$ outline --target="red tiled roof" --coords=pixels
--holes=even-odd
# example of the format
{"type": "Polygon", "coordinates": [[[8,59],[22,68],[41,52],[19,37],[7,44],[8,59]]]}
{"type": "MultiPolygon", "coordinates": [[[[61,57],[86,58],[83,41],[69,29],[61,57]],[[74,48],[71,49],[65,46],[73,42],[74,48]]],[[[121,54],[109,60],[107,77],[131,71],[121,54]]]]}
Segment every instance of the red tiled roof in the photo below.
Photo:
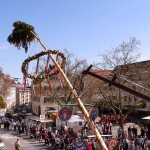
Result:
{"type": "Polygon", "coordinates": [[[110,75],[112,71],[110,70],[90,70],[90,72],[92,72],[101,76],[106,77],[110,75]]]}
{"type": "MultiPolygon", "coordinates": [[[[106,78],[111,74],[111,71],[109,70],[90,70],[90,72],[94,73],[103,77],[106,78]]],[[[95,83],[102,83],[103,81],[92,76],[87,74],[85,77],[86,79],[95,83]]]]}

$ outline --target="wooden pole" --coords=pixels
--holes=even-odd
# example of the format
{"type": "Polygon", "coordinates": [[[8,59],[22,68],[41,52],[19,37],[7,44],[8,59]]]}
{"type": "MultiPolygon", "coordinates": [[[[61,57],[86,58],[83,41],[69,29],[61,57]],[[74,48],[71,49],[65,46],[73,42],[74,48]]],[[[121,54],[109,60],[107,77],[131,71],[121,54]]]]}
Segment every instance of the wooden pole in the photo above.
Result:
{"type": "MultiPolygon", "coordinates": [[[[63,71],[59,65],[52,56],[53,55],[49,54],[50,56],[50,57],[57,67],[65,80],[67,82],[68,86],[76,99],[77,99],[78,104],[84,115],[86,119],[86,120],[88,123],[90,127],[96,136],[103,150],[108,150],[108,149],[98,130],[95,126],[95,125],[93,121],[90,121],[89,116],[89,115],[81,100],[76,91],[73,87],[69,80],[68,79],[66,75],[63,71]]],[[[46,52],[47,50],[48,52],[48,49],[37,36],[34,32],[31,31],[32,35],[33,33],[37,39],[44,48],[46,52]]]]}

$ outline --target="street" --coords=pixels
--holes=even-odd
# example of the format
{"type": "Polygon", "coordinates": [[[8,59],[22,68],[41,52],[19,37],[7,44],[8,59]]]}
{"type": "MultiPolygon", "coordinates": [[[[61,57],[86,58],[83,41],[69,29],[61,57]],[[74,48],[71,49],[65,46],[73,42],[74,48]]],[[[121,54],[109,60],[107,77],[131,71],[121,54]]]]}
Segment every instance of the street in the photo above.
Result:
{"type": "Polygon", "coordinates": [[[18,135],[18,133],[8,130],[10,131],[4,131],[2,128],[0,131],[0,137],[3,141],[5,144],[5,150],[15,150],[15,148],[14,144],[17,139],[18,138],[19,138],[21,145],[21,150],[50,150],[51,148],[50,144],[49,146],[45,146],[44,141],[43,143],[39,143],[39,141],[37,141],[34,139],[30,139],[28,135],[27,137],[25,134],[18,135]]]}
{"type": "MultiPolygon", "coordinates": [[[[3,141],[5,144],[5,150],[15,150],[15,148],[14,144],[17,139],[18,138],[19,138],[21,145],[21,150],[52,150],[52,146],[50,145],[45,145],[44,140],[42,143],[38,143],[40,142],[34,139],[30,139],[30,137],[25,135],[26,134],[21,134],[19,135],[17,131],[8,130],[8,131],[3,129],[3,126],[0,130],[0,137],[3,141]]],[[[118,126],[114,126],[112,129],[113,135],[117,135],[117,132],[118,126]]],[[[128,126],[132,126],[135,124],[133,123],[128,123],[124,126],[125,128],[126,131],[128,127],[128,126]]],[[[140,131],[138,128],[138,132],[140,131]]]]}

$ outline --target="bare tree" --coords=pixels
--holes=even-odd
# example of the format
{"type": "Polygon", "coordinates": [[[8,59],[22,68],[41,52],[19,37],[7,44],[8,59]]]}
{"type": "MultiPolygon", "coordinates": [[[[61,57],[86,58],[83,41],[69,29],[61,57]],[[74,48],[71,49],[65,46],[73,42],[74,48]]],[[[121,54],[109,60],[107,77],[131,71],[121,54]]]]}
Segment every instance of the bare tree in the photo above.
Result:
{"type": "Polygon", "coordinates": [[[4,75],[2,68],[0,70],[0,96],[4,97],[3,98],[7,96],[9,94],[9,90],[12,85],[12,80],[10,76],[11,75],[5,74],[4,75]]]}
{"type": "MultiPolygon", "coordinates": [[[[52,97],[54,101],[55,101],[61,105],[61,104],[74,103],[74,98],[69,89],[66,82],[65,82],[61,76],[61,75],[58,74],[57,76],[53,77],[51,87],[52,88],[51,93],[48,94],[48,96],[52,97]]],[[[82,70],[84,70],[87,66],[87,61],[84,59],[80,59],[76,57],[71,53],[69,52],[65,49],[64,52],[66,59],[65,72],[67,76],[71,83],[75,86],[75,82],[80,78],[80,74],[82,70]]]]}
{"type": "MultiPolygon", "coordinates": [[[[140,57],[140,53],[138,52],[139,48],[138,47],[140,43],[141,42],[137,41],[135,37],[134,38],[130,38],[130,41],[128,42],[122,42],[118,47],[104,53],[100,55],[102,59],[102,62],[100,63],[99,64],[101,68],[110,69],[114,69],[115,67],[127,65],[132,63],[136,62],[139,57],[140,57]]],[[[101,94],[103,98],[103,107],[109,108],[110,109],[115,113],[119,113],[119,118],[120,118],[119,122],[122,128],[123,128],[123,121],[127,116],[130,113],[137,108],[143,105],[143,103],[141,102],[137,103],[133,110],[133,108],[128,111],[127,112],[124,116],[123,113],[123,111],[126,107],[127,109],[127,103],[130,108],[131,108],[134,100],[135,100],[135,97],[120,89],[114,87],[106,86],[106,84],[103,84],[103,87],[101,84],[99,87],[99,91],[101,94]]],[[[118,75],[122,75],[123,71],[122,71],[121,67],[118,69],[113,71],[113,73],[116,73],[116,71],[118,75]]],[[[121,84],[125,84],[129,86],[127,82],[119,79],[118,79],[114,81],[117,82],[121,84]]]]}
{"type": "MultiPolygon", "coordinates": [[[[96,87],[95,83],[98,82],[92,79],[94,78],[88,77],[82,78],[81,72],[87,68],[87,61],[84,59],[80,59],[76,57],[71,53],[66,50],[64,50],[64,55],[65,53],[66,59],[65,72],[68,78],[74,87],[77,91],[83,102],[84,103],[93,103],[95,93],[94,92],[96,87]],[[81,87],[82,89],[82,90],[80,89],[81,87]]],[[[76,103],[76,101],[70,91],[66,83],[61,77],[61,76],[58,75],[54,77],[53,78],[51,81],[51,92],[47,92],[47,95],[53,99],[53,101],[57,102],[59,105],[71,103],[72,104],[76,103]],[[61,81],[59,80],[62,79],[61,81]]]]}
{"type": "Polygon", "coordinates": [[[108,51],[104,51],[106,52],[98,55],[102,57],[102,61],[103,62],[99,63],[100,67],[104,68],[105,69],[111,70],[120,65],[124,65],[136,62],[140,56],[138,45],[139,47],[140,43],[135,37],[131,37],[129,42],[122,42],[119,46],[108,51]]]}

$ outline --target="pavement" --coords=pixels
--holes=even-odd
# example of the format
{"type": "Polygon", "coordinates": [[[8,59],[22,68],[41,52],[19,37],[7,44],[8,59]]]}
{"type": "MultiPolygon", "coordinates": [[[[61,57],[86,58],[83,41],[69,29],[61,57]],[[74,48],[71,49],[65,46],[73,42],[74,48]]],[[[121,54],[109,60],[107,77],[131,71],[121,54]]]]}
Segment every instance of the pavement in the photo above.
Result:
{"type": "Polygon", "coordinates": [[[5,150],[15,150],[14,143],[16,142],[17,138],[20,140],[21,146],[21,150],[51,150],[51,145],[45,145],[44,140],[42,143],[38,143],[40,142],[34,139],[30,139],[30,137],[25,135],[26,134],[19,134],[15,131],[9,130],[8,131],[3,129],[0,129],[0,137],[3,141],[5,144],[5,150]]]}
{"type": "MultiPolygon", "coordinates": [[[[17,138],[19,138],[21,145],[21,150],[52,150],[52,146],[50,145],[45,145],[44,140],[42,143],[38,143],[40,142],[34,139],[30,139],[30,137],[25,135],[26,134],[18,134],[18,132],[17,131],[9,130],[7,131],[2,128],[0,130],[0,137],[3,141],[5,144],[5,150],[15,150],[14,145],[15,142],[17,138]]],[[[134,123],[126,123],[124,126],[124,131],[127,131],[129,126],[134,127],[132,126],[136,126],[138,129],[138,134],[140,134],[140,130],[139,126],[134,123]]],[[[112,127],[112,134],[115,136],[117,136],[117,131],[119,127],[118,125],[112,127]]]]}

